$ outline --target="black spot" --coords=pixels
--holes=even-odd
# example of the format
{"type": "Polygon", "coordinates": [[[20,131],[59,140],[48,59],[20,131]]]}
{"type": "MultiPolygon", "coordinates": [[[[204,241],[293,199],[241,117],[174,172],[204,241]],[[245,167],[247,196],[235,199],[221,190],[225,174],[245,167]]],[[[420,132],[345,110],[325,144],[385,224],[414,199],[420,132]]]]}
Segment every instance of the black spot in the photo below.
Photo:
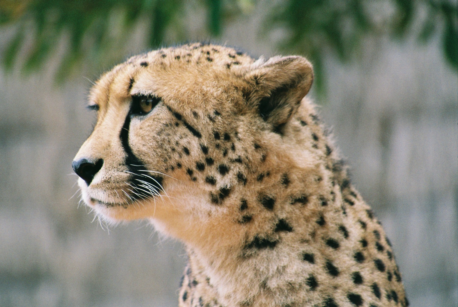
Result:
{"type": "Polygon", "coordinates": [[[346,179],[343,179],[341,186],[341,190],[343,190],[349,187],[350,185],[350,180],[348,178],[344,178],[346,179]]]}
{"type": "Polygon", "coordinates": [[[266,174],[262,173],[257,176],[257,180],[258,182],[262,182],[265,176],[265,175],[266,174]]]}
{"type": "Polygon", "coordinates": [[[343,215],[346,216],[347,215],[346,208],[346,207],[342,205],[341,207],[343,215]]]}
{"type": "Polygon", "coordinates": [[[282,232],[280,231],[292,232],[293,230],[292,226],[285,220],[284,219],[280,219],[277,223],[275,227],[275,232],[282,232]]]}
{"type": "Polygon", "coordinates": [[[402,280],[402,278],[399,272],[395,270],[394,273],[395,277],[397,282],[401,282],[402,280]]]}
{"type": "Polygon", "coordinates": [[[398,303],[398,297],[397,292],[396,292],[393,290],[391,290],[391,296],[393,300],[397,303],[398,303]]]}
{"type": "Polygon", "coordinates": [[[379,252],[383,252],[385,249],[383,245],[382,245],[378,242],[376,242],[376,247],[379,252]]]}
{"type": "Polygon", "coordinates": [[[198,113],[196,111],[192,111],[192,113],[194,117],[194,118],[198,119],[199,117],[198,113]]]}
{"type": "Polygon", "coordinates": [[[236,56],[232,54],[228,54],[229,57],[234,59],[236,56]]]}
{"type": "Polygon", "coordinates": [[[391,282],[392,281],[393,273],[392,275],[391,271],[388,270],[387,273],[387,280],[391,282]]]}
{"type": "Polygon", "coordinates": [[[202,172],[203,171],[205,170],[205,164],[201,162],[196,162],[196,166],[197,170],[202,172]]]}
{"type": "Polygon", "coordinates": [[[288,175],[285,173],[284,175],[283,173],[281,180],[281,184],[285,186],[285,187],[289,187],[288,186],[290,182],[288,175]]]}
{"type": "Polygon", "coordinates": [[[366,239],[361,239],[360,242],[363,248],[367,247],[368,245],[368,243],[366,239]]]}
{"type": "Polygon", "coordinates": [[[210,192],[210,197],[211,203],[216,204],[220,204],[220,200],[217,194],[212,194],[214,193],[210,192]]]}
{"type": "Polygon", "coordinates": [[[248,208],[247,201],[245,199],[241,199],[240,211],[243,211],[247,209],[248,208]]]}
{"type": "Polygon", "coordinates": [[[376,239],[379,240],[381,239],[380,232],[378,230],[374,230],[373,232],[376,239]]]}
{"type": "Polygon", "coordinates": [[[345,199],[343,200],[351,206],[354,206],[355,203],[351,200],[349,199],[345,199]]]}
{"type": "Polygon", "coordinates": [[[348,300],[353,304],[356,306],[362,306],[364,301],[363,302],[363,297],[362,299],[361,295],[353,293],[349,293],[347,296],[348,300]]]}
{"type": "Polygon", "coordinates": [[[207,59],[207,61],[211,62],[214,60],[210,57],[205,58],[207,59]]]}
{"type": "Polygon", "coordinates": [[[372,291],[375,296],[379,299],[381,299],[381,291],[377,283],[373,283],[371,286],[372,291]]]}
{"type": "Polygon", "coordinates": [[[342,226],[338,226],[340,227],[338,228],[341,233],[342,233],[345,239],[348,239],[349,235],[348,231],[345,226],[341,225],[342,226]]]}
{"type": "Polygon", "coordinates": [[[321,206],[327,206],[328,204],[327,200],[322,196],[320,196],[321,206]]]}
{"type": "Polygon", "coordinates": [[[224,133],[223,137],[225,141],[230,141],[230,139],[231,139],[229,134],[228,133],[224,133]]]}
{"type": "Polygon", "coordinates": [[[260,195],[258,199],[261,204],[267,209],[272,211],[275,203],[275,198],[273,198],[267,195],[260,195]]]}
{"type": "Polygon", "coordinates": [[[308,197],[306,195],[302,195],[297,198],[293,198],[291,201],[291,205],[292,204],[300,203],[304,205],[308,203],[308,197]]]}
{"type": "Polygon", "coordinates": [[[186,155],[190,155],[190,152],[188,148],[187,147],[183,147],[183,151],[186,155]]]}
{"type": "Polygon", "coordinates": [[[387,291],[386,293],[386,297],[388,301],[391,301],[392,299],[390,291],[387,291]]]}
{"type": "Polygon", "coordinates": [[[241,220],[237,221],[241,224],[245,224],[250,222],[251,220],[252,222],[252,216],[250,215],[245,215],[243,216],[242,216],[241,220]]]}
{"type": "Polygon", "coordinates": [[[300,120],[300,124],[303,126],[306,126],[307,125],[306,121],[302,120],[300,120]]]}
{"type": "Polygon", "coordinates": [[[221,202],[230,195],[231,189],[230,187],[226,186],[219,188],[219,197],[221,202]]]}
{"type": "Polygon", "coordinates": [[[374,218],[374,214],[373,214],[372,210],[368,209],[366,210],[367,216],[370,218],[368,219],[373,219],[374,218]]]}
{"type": "Polygon", "coordinates": [[[279,134],[281,136],[285,135],[284,134],[284,128],[286,125],[286,123],[282,123],[282,124],[277,125],[273,127],[272,131],[275,133],[279,134]]]}
{"type": "Polygon", "coordinates": [[[180,60],[180,56],[178,55],[176,56],[175,57],[176,60],[180,60]]]}
{"type": "Polygon", "coordinates": [[[267,157],[267,154],[262,154],[261,157],[260,161],[263,162],[265,162],[267,157]]]}
{"type": "Polygon", "coordinates": [[[319,140],[318,136],[314,133],[312,133],[312,137],[314,141],[318,141],[319,140]]]}
{"type": "Polygon", "coordinates": [[[214,131],[213,133],[214,137],[216,140],[220,140],[221,137],[220,136],[219,132],[214,131]]]}
{"type": "Polygon", "coordinates": [[[335,277],[339,275],[339,271],[337,267],[329,260],[327,260],[326,263],[326,269],[327,271],[331,276],[335,277]]]}
{"type": "Polygon", "coordinates": [[[162,54],[161,57],[164,58],[168,55],[165,54],[162,54]]]}
{"type": "Polygon", "coordinates": [[[382,260],[378,259],[376,259],[375,258],[374,263],[376,267],[380,272],[384,272],[385,270],[385,265],[382,260]]]}
{"type": "Polygon", "coordinates": [[[178,169],[181,169],[182,166],[181,163],[178,162],[176,166],[178,169]]]}
{"type": "Polygon", "coordinates": [[[129,94],[132,88],[135,81],[134,78],[130,78],[129,84],[128,86],[127,93],[129,94]]]}
{"type": "Polygon", "coordinates": [[[148,65],[148,63],[146,62],[142,62],[139,64],[143,67],[147,67],[148,65]]]}
{"type": "Polygon", "coordinates": [[[303,260],[313,264],[315,263],[314,254],[308,253],[304,253],[303,256],[303,260]]]}
{"type": "Polygon", "coordinates": [[[247,179],[243,173],[239,172],[237,175],[237,178],[239,182],[243,183],[243,185],[246,185],[247,181],[247,179]]]}
{"type": "Polygon", "coordinates": [[[323,307],[339,307],[336,302],[335,302],[333,298],[330,297],[328,298],[324,301],[324,303],[323,307]]]}
{"type": "Polygon", "coordinates": [[[214,160],[210,157],[206,157],[205,160],[205,161],[208,166],[212,166],[214,164],[214,160]]]}
{"type": "Polygon", "coordinates": [[[220,164],[218,167],[218,172],[222,175],[224,176],[225,175],[229,172],[229,168],[225,165],[224,164],[220,164]]]}
{"type": "Polygon", "coordinates": [[[387,255],[390,261],[391,260],[393,259],[393,255],[391,251],[387,250],[387,255]]]}
{"type": "Polygon", "coordinates": [[[255,149],[259,149],[262,147],[256,143],[254,143],[254,147],[255,149]]]}
{"type": "Polygon", "coordinates": [[[208,147],[202,144],[200,144],[201,149],[202,151],[205,155],[208,154],[208,147]]]}
{"type": "Polygon", "coordinates": [[[232,159],[229,161],[236,163],[243,163],[242,159],[239,155],[236,159],[232,159]]]}
{"type": "Polygon", "coordinates": [[[187,299],[188,293],[186,290],[183,294],[182,299],[184,301],[188,300],[187,299]]]}
{"type": "Polygon", "coordinates": [[[325,149],[326,147],[326,155],[329,156],[332,152],[332,150],[329,146],[329,145],[326,144],[325,149]]]}
{"type": "Polygon", "coordinates": [[[339,242],[334,239],[331,238],[326,240],[326,245],[334,249],[338,249],[340,246],[339,242]]]}
{"type": "Polygon", "coordinates": [[[391,248],[392,246],[392,245],[389,239],[387,238],[389,237],[385,237],[385,239],[387,243],[391,248]]]}
{"type": "Polygon", "coordinates": [[[358,284],[358,285],[363,283],[363,278],[360,273],[361,272],[354,272],[352,275],[352,279],[354,283],[354,284],[358,284]]]}
{"type": "Polygon", "coordinates": [[[215,185],[217,181],[216,180],[215,178],[211,176],[207,176],[205,179],[205,182],[212,185],[215,185]]]}
{"type": "Polygon", "coordinates": [[[323,226],[326,224],[325,220],[323,215],[320,216],[320,217],[316,222],[318,225],[323,226]]]}
{"type": "Polygon", "coordinates": [[[193,170],[188,168],[186,171],[189,176],[192,176],[193,174],[193,170]]]}
{"type": "Polygon", "coordinates": [[[278,241],[276,240],[271,239],[267,238],[260,238],[259,236],[255,236],[253,240],[249,243],[245,245],[246,250],[247,249],[251,249],[253,248],[261,250],[262,249],[268,249],[266,248],[272,249],[277,245],[278,241]]]}
{"type": "Polygon", "coordinates": [[[365,257],[363,253],[361,252],[357,252],[354,254],[354,258],[356,262],[361,263],[365,261],[365,257]]]}
{"type": "Polygon", "coordinates": [[[228,151],[225,147],[223,151],[223,156],[226,157],[228,152],[228,151]]]}
{"type": "Polygon", "coordinates": [[[358,220],[359,223],[364,230],[365,228],[366,230],[367,226],[366,222],[362,221],[363,220],[358,220]]]}
{"type": "Polygon", "coordinates": [[[310,290],[314,291],[318,286],[318,283],[315,277],[313,276],[315,275],[311,275],[307,278],[306,283],[310,288],[310,290]]]}
{"type": "Polygon", "coordinates": [[[231,150],[234,151],[236,150],[235,145],[233,142],[231,145],[231,150]]]}

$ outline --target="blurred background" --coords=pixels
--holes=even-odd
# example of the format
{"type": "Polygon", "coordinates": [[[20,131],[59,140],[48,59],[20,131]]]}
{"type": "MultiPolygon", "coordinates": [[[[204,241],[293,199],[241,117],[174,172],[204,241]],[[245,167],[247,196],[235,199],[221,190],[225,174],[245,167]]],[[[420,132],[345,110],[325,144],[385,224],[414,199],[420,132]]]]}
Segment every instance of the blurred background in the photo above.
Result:
{"type": "Polygon", "coordinates": [[[76,174],[72,174],[71,162],[79,147],[92,130],[96,118],[85,108],[87,91],[100,74],[130,56],[159,47],[190,41],[209,41],[239,47],[256,57],[280,54],[299,54],[307,57],[315,64],[316,80],[311,95],[318,104],[325,122],[333,131],[343,155],[351,165],[354,183],[382,222],[393,244],[411,306],[424,307],[437,306],[458,307],[458,5],[456,0],[338,0],[276,0],[121,0],[117,1],[69,0],[0,0],[0,306],[47,306],[177,306],[178,284],[187,257],[180,243],[160,236],[145,222],[136,222],[111,228],[100,225],[84,205],[80,205],[76,174]]]}

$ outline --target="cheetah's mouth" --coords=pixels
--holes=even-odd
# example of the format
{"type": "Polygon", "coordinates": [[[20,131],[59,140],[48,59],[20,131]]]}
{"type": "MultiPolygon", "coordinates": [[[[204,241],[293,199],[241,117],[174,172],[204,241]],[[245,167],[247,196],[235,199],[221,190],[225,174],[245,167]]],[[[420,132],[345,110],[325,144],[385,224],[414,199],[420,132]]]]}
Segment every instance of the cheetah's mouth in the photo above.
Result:
{"type": "Polygon", "coordinates": [[[108,208],[118,207],[122,207],[127,208],[127,207],[129,204],[128,203],[116,202],[107,202],[97,199],[91,197],[90,200],[90,205],[94,206],[96,205],[100,205],[104,206],[108,208]]]}

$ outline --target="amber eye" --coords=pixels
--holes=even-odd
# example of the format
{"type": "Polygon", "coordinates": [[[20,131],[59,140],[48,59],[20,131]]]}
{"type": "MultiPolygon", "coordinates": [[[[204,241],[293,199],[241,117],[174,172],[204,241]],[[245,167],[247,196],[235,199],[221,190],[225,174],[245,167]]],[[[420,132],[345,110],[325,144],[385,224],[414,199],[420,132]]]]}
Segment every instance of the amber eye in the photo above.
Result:
{"type": "Polygon", "coordinates": [[[134,116],[138,116],[145,115],[152,111],[157,104],[161,101],[161,98],[151,95],[133,95],[132,98],[131,115],[134,116]]]}
{"type": "Polygon", "coordinates": [[[144,113],[148,113],[152,110],[153,106],[153,99],[150,97],[142,97],[140,101],[139,105],[141,109],[144,113]]]}

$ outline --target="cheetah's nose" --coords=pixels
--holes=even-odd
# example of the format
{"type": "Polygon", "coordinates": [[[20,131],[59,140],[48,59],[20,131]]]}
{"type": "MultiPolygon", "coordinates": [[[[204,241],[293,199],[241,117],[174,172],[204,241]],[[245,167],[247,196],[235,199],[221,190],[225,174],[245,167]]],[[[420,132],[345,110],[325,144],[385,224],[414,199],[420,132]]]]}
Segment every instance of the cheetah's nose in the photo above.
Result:
{"type": "Polygon", "coordinates": [[[72,162],[72,167],[75,173],[84,180],[87,184],[89,186],[94,177],[97,173],[102,167],[103,163],[103,159],[91,160],[85,159],[87,158],[82,158],[82,159],[75,161],[72,162]]]}

